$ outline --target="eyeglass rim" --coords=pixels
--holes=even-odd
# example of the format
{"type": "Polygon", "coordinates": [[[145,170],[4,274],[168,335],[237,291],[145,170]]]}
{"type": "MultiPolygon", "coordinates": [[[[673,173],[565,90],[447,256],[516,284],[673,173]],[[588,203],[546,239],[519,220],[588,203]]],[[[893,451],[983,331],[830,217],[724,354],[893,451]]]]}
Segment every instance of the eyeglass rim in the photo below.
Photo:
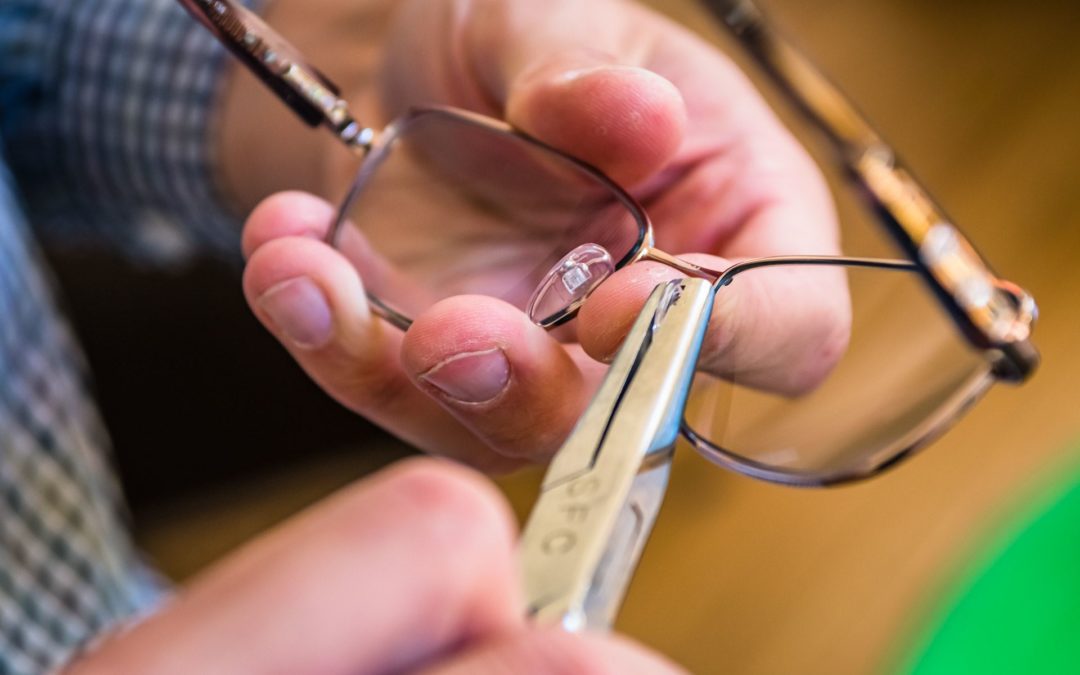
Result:
{"type": "MultiPolygon", "coordinates": [[[[826,136],[843,166],[884,226],[905,253],[910,256],[941,305],[974,347],[999,352],[994,378],[1020,383],[1030,377],[1039,364],[1039,354],[1029,336],[1038,312],[1033,296],[1011,282],[1000,279],[912,174],[899,163],[894,152],[850,102],[801,52],[777,34],[753,0],[703,0],[798,111],[826,136]],[[961,300],[964,282],[972,280],[991,280],[995,297],[1006,298],[997,306],[1015,304],[1015,320],[1006,324],[995,323],[985,307],[965,307],[961,300]],[[931,244],[932,232],[944,232],[956,243],[949,256],[937,257],[931,244]]],[[[374,145],[374,132],[355,121],[336,86],[318,70],[306,63],[300,53],[258,18],[232,0],[178,0],[202,24],[308,124],[328,126],[349,149],[364,157],[374,145]]],[[[647,214],[625,190],[592,167],[571,156],[511,128],[507,123],[466,111],[454,111],[464,117],[483,120],[485,125],[538,145],[570,160],[611,186],[616,194],[625,195],[646,226],[637,253],[651,245],[652,231],[647,214]]],[[[400,328],[408,329],[407,319],[377,298],[371,298],[374,309],[400,328]]]]}
{"type": "MultiPolygon", "coordinates": [[[[796,487],[827,487],[866,480],[890,469],[932,443],[961,418],[990,388],[995,382],[1002,379],[1000,361],[1007,357],[998,349],[980,348],[965,340],[969,347],[978,354],[986,366],[978,369],[944,402],[930,415],[894,442],[875,451],[861,463],[835,471],[812,471],[782,468],[756,461],[713,442],[696,432],[684,416],[680,426],[680,434],[704,458],[721,467],[762,481],[796,487]]],[[[780,256],[741,261],[728,268],[713,285],[717,293],[740,274],[759,268],[793,266],[826,266],[889,270],[921,274],[923,270],[915,263],[908,260],[827,256],[780,256]]],[[[957,338],[964,339],[962,332],[957,338]]]]}
{"type": "MultiPolygon", "coordinates": [[[[349,213],[364,190],[370,178],[388,156],[397,140],[417,122],[432,117],[463,123],[538,149],[572,165],[611,192],[632,216],[637,227],[634,244],[614,265],[618,270],[638,260],[644,250],[651,248],[653,240],[653,227],[647,212],[631,194],[596,168],[550,145],[519,131],[504,121],[481,114],[445,105],[413,106],[395,118],[373,137],[368,151],[338,208],[325,238],[326,243],[335,246],[342,231],[347,226],[349,213]]],[[[374,311],[384,319],[404,331],[412,325],[412,319],[369,291],[365,291],[374,311]]],[[[554,319],[545,322],[543,327],[549,329],[570,321],[584,302],[583,297],[570,305],[554,319]]]]}
{"type": "MultiPolygon", "coordinates": [[[[778,468],[755,461],[710,441],[696,432],[684,417],[681,427],[682,436],[708,461],[743,475],[768,482],[798,487],[825,487],[865,480],[881,473],[914,455],[943,433],[989,390],[991,385],[1010,370],[1002,365],[1009,358],[1001,350],[972,343],[957,321],[952,321],[969,347],[978,352],[987,364],[921,424],[893,444],[878,450],[861,464],[833,472],[815,472],[778,468]]],[[[593,167],[522,133],[500,120],[447,106],[415,107],[396,118],[375,136],[371,148],[339,209],[326,240],[332,245],[347,222],[347,216],[370,176],[390,151],[397,138],[416,120],[435,115],[470,124],[541,148],[571,162],[610,189],[634,215],[639,227],[639,237],[632,250],[617,263],[617,269],[636,262],[652,242],[652,226],[647,213],[631,195],[593,167]]],[[[772,256],[739,261],[724,270],[714,281],[714,288],[718,290],[730,283],[741,273],[764,267],[799,266],[833,266],[884,269],[913,272],[926,279],[926,268],[911,260],[865,258],[842,256],[772,256]]],[[[369,291],[367,296],[377,314],[404,331],[411,325],[411,320],[369,291]]],[[[548,328],[568,321],[577,313],[575,305],[548,328]]],[[[1005,291],[1023,293],[1009,285],[1005,291]]]]}

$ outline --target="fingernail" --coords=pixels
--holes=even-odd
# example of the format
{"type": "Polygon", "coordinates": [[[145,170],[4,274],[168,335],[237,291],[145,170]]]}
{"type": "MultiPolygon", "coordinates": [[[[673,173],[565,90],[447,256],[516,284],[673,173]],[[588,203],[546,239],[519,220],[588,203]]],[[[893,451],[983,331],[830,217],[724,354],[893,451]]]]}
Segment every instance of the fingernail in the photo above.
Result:
{"type": "Polygon", "coordinates": [[[492,400],[506,388],[509,382],[510,370],[509,362],[501,349],[495,349],[457,354],[443,361],[420,376],[423,381],[431,385],[448,397],[457,401],[467,403],[480,403],[492,400]]]}
{"type": "Polygon", "coordinates": [[[273,323],[290,343],[302,349],[315,349],[325,346],[332,338],[333,320],[330,308],[326,298],[319,286],[306,277],[297,277],[277,284],[266,291],[257,301],[258,306],[267,314],[273,323]]]}

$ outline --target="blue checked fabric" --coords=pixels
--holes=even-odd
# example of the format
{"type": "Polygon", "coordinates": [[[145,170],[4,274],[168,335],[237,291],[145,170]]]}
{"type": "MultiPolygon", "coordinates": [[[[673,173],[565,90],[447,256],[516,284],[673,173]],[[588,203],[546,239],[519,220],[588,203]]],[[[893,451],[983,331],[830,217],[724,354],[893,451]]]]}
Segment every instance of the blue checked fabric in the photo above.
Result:
{"type": "Polygon", "coordinates": [[[147,261],[171,261],[197,250],[238,251],[238,222],[223,209],[213,181],[212,107],[224,60],[222,49],[172,0],[0,0],[0,223],[0,675],[49,672],[110,627],[154,606],[158,588],[140,563],[125,530],[121,498],[108,464],[109,441],[89,394],[86,368],[70,331],[57,310],[49,280],[30,235],[30,228],[61,245],[110,247],[147,261]]]}

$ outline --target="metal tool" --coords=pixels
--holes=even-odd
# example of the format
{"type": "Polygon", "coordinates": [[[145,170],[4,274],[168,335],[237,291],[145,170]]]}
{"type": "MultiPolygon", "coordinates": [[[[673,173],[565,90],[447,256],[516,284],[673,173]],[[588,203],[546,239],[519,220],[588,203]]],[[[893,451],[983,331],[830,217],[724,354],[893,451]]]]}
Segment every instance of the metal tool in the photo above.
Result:
{"type": "Polygon", "coordinates": [[[178,0],[192,16],[207,28],[221,43],[300,117],[309,126],[325,126],[356,153],[362,155],[367,153],[375,132],[357,122],[336,86],[316,68],[308,63],[298,51],[252,12],[234,0],[178,0]]]}
{"type": "Polygon", "coordinates": [[[674,446],[715,294],[710,282],[702,279],[678,279],[659,285],[652,293],[588,408],[550,465],[537,502],[523,532],[521,546],[528,611],[539,622],[559,625],[570,631],[611,626],[663,500],[674,446]]]}

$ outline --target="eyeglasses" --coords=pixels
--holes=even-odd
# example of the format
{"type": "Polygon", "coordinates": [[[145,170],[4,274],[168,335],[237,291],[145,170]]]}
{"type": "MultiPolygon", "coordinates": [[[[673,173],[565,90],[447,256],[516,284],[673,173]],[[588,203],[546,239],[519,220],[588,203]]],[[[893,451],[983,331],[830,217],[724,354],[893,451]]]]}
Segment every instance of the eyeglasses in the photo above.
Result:
{"type": "MultiPolygon", "coordinates": [[[[180,1],[309,124],[326,126],[363,159],[328,237],[359,270],[376,313],[404,331],[413,317],[444,297],[468,293],[496,296],[522,309],[539,325],[553,329],[570,321],[588,296],[616,270],[639,261],[659,262],[718,285],[713,321],[728,321],[719,333],[731,337],[708,351],[710,361],[700,364],[682,424],[684,436],[704,455],[720,465],[761,479],[795,485],[831,484],[873,475],[922,446],[997,381],[1021,382],[1031,375],[1039,359],[1029,337],[1036,313],[1034,300],[1020,288],[997,277],[867,123],[825,78],[774,32],[751,2],[706,1],[795,106],[826,135],[840,162],[909,260],[888,260],[811,256],[747,260],[712,271],[654,248],[651,220],[632,195],[594,168],[495,119],[441,105],[413,109],[377,132],[356,122],[334,86],[251,13],[227,0],[180,1]]],[[[573,323],[555,332],[573,340],[573,323]]]]}

